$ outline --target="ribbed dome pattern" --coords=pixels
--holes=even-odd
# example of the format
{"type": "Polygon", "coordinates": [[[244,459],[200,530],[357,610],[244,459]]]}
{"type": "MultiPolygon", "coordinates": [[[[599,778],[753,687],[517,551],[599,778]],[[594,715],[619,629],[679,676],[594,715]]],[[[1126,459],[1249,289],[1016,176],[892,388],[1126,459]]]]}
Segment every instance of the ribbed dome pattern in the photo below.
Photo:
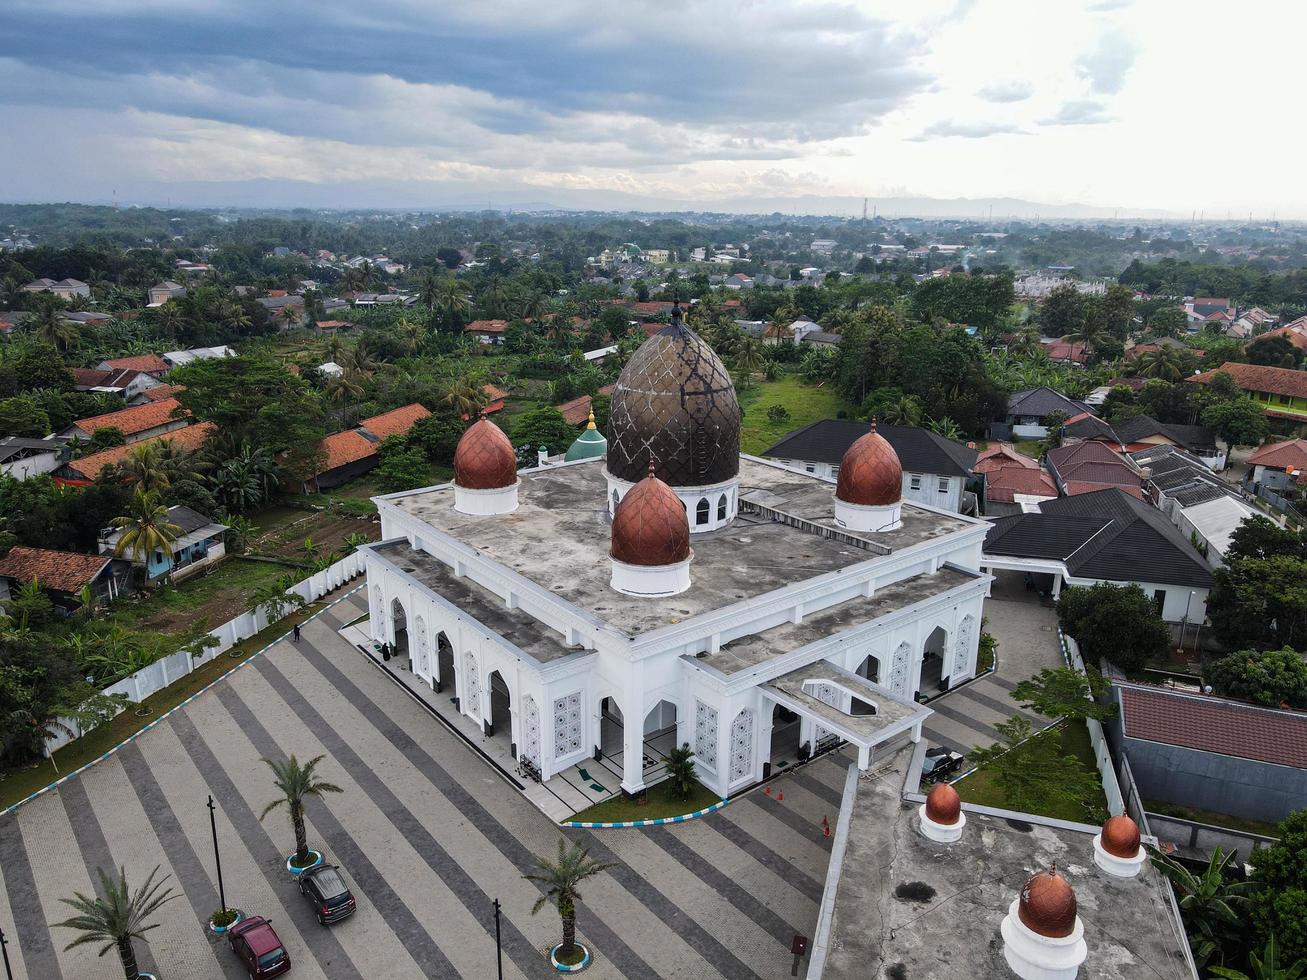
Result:
{"type": "Polygon", "coordinates": [[[902,466],[895,450],[876,430],[876,425],[873,420],[870,430],[854,442],[843,456],[837,480],[836,496],[847,503],[866,506],[886,506],[900,501],[902,493],[902,466]]]}
{"type": "Polygon", "coordinates": [[[506,434],[495,423],[483,418],[472,425],[461,437],[455,451],[454,462],[455,484],[465,489],[479,490],[498,489],[514,485],[517,481],[516,454],[506,434]]]}
{"type": "Polygon", "coordinates": [[[611,534],[611,557],[626,564],[645,566],[664,566],[678,563],[688,558],[690,553],[688,520],[684,505],[668,485],[654,475],[650,466],[649,475],[632,487],[618,505],[614,515],[611,534]]]}

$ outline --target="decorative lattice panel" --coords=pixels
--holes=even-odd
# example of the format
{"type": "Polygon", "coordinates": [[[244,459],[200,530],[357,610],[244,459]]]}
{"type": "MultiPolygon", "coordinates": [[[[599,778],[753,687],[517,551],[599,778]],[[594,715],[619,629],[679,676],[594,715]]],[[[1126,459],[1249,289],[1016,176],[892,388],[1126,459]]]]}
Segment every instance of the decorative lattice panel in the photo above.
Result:
{"type": "Polygon", "coordinates": [[[969,614],[963,618],[959,626],[954,651],[954,657],[951,677],[968,677],[974,672],[975,632],[975,618],[969,614]]]}
{"type": "Polygon", "coordinates": [[[730,782],[733,783],[751,774],[753,762],[753,743],[754,725],[753,712],[747,708],[741,710],[732,723],[730,751],[730,782]]]}
{"type": "Polygon", "coordinates": [[[583,745],[582,696],[580,691],[554,700],[554,733],[555,757],[563,757],[581,749],[583,745]]]}
{"type": "Polygon", "coordinates": [[[695,751],[697,766],[717,771],[718,709],[697,700],[696,707],[695,751]]]}
{"type": "Polygon", "coordinates": [[[479,720],[481,716],[480,703],[481,689],[476,658],[471,651],[466,651],[464,658],[465,684],[465,695],[463,705],[466,711],[473,717],[479,720]]]}
{"type": "Polygon", "coordinates": [[[526,695],[523,700],[523,737],[524,741],[522,753],[525,758],[539,769],[541,765],[541,748],[540,715],[538,707],[532,695],[526,695]]]}
{"type": "Polygon", "coordinates": [[[911,649],[908,643],[904,642],[895,650],[892,658],[890,674],[890,688],[896,695],[907,696],[907,689],[910,679],[911,649]]]}

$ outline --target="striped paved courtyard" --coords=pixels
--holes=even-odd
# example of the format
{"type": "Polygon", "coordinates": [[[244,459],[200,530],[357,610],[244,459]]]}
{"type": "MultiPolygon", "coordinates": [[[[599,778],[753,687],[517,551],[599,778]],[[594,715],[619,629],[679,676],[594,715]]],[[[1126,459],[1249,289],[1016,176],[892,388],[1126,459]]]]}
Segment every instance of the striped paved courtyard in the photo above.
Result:
{"type": "MultiPolygon", "coordinates": [[[[94,945],[63,952],[73,934],[48,926],[70,914],[59,898],[92,890],[94,868],[124,865],[135,883],[161,863],[179,897],[163,907],[149,947],[137,944],[145,967],[168,979],[244,977],[229,951],[201,927],[218,905],[206,798],[217,800],[227,903],[269,917],[292,954],[294,978],[399,978],[496,976],[492,899],[503,901],[504,976],[555,977],[540,951],[557,941],[558,919],[552,908],[530,915],[539,891],[521,878],[537,854],[552,854],[561,831],[335,632],[367,608],[361,590],[305,626],[299,645],[283,640],[102,763],[0,821],[0,917],[17,977],[32,980],[95,980],[122,977],[115,954],[97,959],[94,945]],[[308,805],[309,836],[349,877],[360,905],[356,916],[327,930],[317,925],[282,864],[294,841],[284,812],[256,817],[275,794],[263,758],[326,754],[320,773],[345,791],[308,805]]],[[[717,813],[691,823],[640,830],[565,832],[616,866],[585,886],[578,932],[598,952],[593,977],[789,977],[793,933],[812,936],[830,849],[820,827],[823,815],[835,823],[846,759],[824,758],[773,783],[773,795],[754,791],[717,813]]]]}

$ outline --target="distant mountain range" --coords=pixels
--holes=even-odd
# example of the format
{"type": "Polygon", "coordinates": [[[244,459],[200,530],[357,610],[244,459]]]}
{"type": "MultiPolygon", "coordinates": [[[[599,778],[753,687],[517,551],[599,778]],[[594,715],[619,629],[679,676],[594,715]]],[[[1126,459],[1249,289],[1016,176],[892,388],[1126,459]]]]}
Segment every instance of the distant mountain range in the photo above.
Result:
{"type": "MultiPolygon", "coordinates": [[[[849,196],[748,197],[725,199],[685,200],[604,190],[553,189],[542,200],[540,187],[512,186],[471,189],[467,185],[412,182],[366,185],[332,185],[290,180],[256,180],[231,182],[150,183],[135,187],[120,187],[112,200],[122,205],[223,208],[230,207],[357,209],[548,211],[552,210],[700,212],[856,217],[862,214],[864,198],[849,196]]],[[[1188,217],[1160,209],[1102,207],[1075,203],[1058,205],[1011,198],[868,197],[867,216],[940,218],[1105,219],[1143,219],[1164,220],[1188,217]]],[[[103,198],[85,203],[112,203],[103,198]]],[[[12,203],[35,203],[32,198],[12,203]]]]}

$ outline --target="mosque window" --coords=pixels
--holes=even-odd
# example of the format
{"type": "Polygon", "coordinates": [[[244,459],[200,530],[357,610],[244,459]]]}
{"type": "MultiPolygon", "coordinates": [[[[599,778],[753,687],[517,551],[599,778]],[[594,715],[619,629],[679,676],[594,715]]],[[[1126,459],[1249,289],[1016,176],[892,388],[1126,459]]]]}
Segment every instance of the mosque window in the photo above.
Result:
{"type": "Polygon", "coordinates": [[[696,509],[696,526],[708,523],[710,516],[710,505],[707,498],[702,498],[699,502],[696,509]]]}

